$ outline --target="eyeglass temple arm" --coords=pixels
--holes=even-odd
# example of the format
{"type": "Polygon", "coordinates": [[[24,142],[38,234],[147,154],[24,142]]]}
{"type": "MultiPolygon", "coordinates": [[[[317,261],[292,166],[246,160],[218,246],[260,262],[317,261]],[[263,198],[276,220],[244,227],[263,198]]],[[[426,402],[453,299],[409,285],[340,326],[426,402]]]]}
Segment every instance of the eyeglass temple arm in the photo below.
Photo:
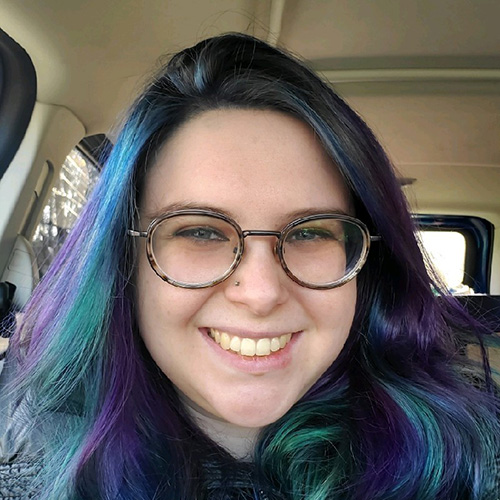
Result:
{"type": "Polygon", "coordinates": [[[375,236],[370,235],[370,241],[373,242],[381,241],[382,239],[383,238],[379,235],[375,235],[375,236]]]}
{"type": "Polygon", "coordinates": [[[127,232],[128,235],[134,237],[147,237],[147,232],[143,231],[137,231],[132,229],[128,229],[127,232]]]}

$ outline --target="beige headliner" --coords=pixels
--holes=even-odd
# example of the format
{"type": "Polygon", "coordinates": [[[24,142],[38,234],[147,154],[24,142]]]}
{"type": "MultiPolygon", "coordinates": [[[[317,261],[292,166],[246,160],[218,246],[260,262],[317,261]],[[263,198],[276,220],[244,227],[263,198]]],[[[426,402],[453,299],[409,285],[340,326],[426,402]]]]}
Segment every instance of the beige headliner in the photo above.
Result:
{"type": "Polygon", "coordinates": [[[0,0],[0,26],[24,46],[33,59],[38,75],[38,101],[67,107],[82,121],[88,134],[107,132],[161,55],[174,52],[207,36],[228,31],[246,31],[279,43],[308,59],[358,110],[376,130],[403,175],[418,179],[410,196],[421,211],[461,212],[468,208],[478,214],[494,213],[493,220],[500,218],[500,149],[497,144],[500,134],[500,2],[496,0],[151,0],[16,0],[0,0]]]}

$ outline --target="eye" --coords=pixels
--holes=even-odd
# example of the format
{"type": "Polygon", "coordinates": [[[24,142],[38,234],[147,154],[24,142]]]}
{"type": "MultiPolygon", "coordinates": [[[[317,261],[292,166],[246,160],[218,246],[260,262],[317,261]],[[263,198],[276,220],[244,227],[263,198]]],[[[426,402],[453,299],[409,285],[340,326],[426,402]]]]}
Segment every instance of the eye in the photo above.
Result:
{"type": "Polygon", "coordinates": [[[208,226],[200,226],[194,227],[183,228],[176,231],[171,237],[178,238],[183,238],[190,239],[194,241],[228,241],[229,238],[222,232],[216,228],[208,226]]]}
{"type": "Polygon", "coordinates": [[[324,228],[318,227],[304,227],[302,228],[298,228],[290,232],[287,237],[287,241],[292,242],[305,242],[327,240],[333,240],[335,241],[341,239],[335,234],[330,230],[324,228]]]}

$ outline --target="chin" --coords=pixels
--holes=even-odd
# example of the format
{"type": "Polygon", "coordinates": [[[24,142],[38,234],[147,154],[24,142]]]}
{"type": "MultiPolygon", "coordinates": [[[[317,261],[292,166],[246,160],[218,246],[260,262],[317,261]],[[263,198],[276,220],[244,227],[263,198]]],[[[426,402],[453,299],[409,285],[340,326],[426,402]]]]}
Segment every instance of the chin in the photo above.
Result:
{"type": "Polygon", "coordinates": [[[254,405],[251,407],[240,407],[236,412],[234,406],[228,409],[219,413],[220,418],[231,424],[239,427],[256,428],[262,428],[275,422],[285,415],[294,404],[284,404],[277,407],[275,402],[271,408],[254,405]]]}

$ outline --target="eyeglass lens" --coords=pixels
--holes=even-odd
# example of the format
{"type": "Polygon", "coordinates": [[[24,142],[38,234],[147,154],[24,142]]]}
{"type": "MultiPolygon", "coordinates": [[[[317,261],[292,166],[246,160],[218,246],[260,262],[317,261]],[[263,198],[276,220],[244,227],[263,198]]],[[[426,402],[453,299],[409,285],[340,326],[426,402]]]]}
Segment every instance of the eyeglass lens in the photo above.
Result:
{"type": "MultiPolygon", "coordinates": [[[[235,265],[242,250],[239,232],[232,224],[222,219],[206,215],[196,215],[188,214],[164,219],[155,227],[151,236],[153,257],[161,271],[171,280],[188,285],[199,285],[219,280],[235,265]]],[[[315,286],[320,286],[340,281],[348,275],[359,263],[363,256],[366,244],[363,230],[353,222],[332,218],[326,218],[297,223],[287,229],[282,238],[282,257],[290,273],[303,282],[315,286]]]]}
{"type": "Polygon", "coordinates": [[[162,221],[156,228],[152,236],[152,248],[157,264],[166,276],[180,283],[191,284],[207,283],[219,279],[232,267],[239,251],[240,243],[238,232],[231,224],[221,219],[204,215],[179,215],[162,221]]]}
{"type": "Polygon", "coordinates": [[[302,282],[320,286],[339,281],[349,274],[357,265],[364,249],[364,240],[363,233],[360,227],[348,221],[332,219],[319,219],[301,223],[288,230],[285,236],[282,250],[284,259],[288,268],[292,274],[302,282]]]}

